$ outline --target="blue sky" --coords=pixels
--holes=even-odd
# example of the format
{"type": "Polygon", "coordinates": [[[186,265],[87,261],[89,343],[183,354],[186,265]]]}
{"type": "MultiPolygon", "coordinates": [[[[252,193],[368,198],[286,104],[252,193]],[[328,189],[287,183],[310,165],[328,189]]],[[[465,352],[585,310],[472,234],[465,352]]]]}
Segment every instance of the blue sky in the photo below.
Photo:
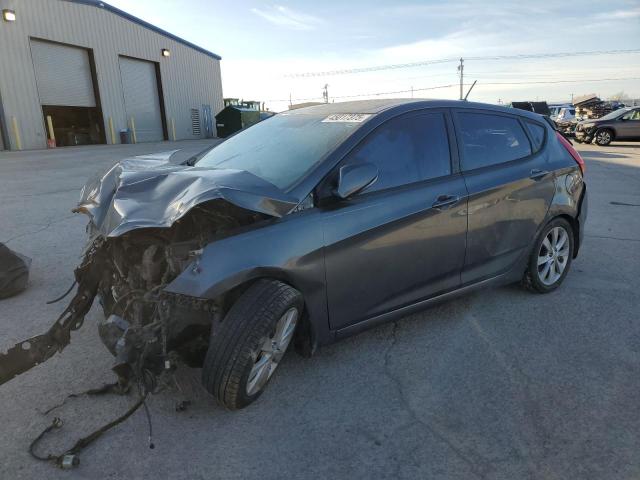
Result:
{"type": "MultiPolygon", "coordinates": [[[[345,75],[319,76],[308,78],[292,77],[287,74],[416,62],[432,59],[603,50],[640,49],[640,0],[582,0],[578,3],[542,0],[534,2],[455,1],[447,2],[415,1],[293,1],[287,2],[170,0],[110,0],[111,4],[221,55],[224,96],[266,101],[273,111],[285,109],[290,95],[293,100],[319,98],[324,84],[329,84],[329,96],[343,101],[354,95],[414,89],[414,97],[457,98],[459,87],[442,87],[458,83],[456,64],[450,63],[345,75]]],[[[570,100],[572,94],[596,93],[604,97],[623,91],[634,98],[640,98],[640,53],[630,54],[519,60],[468,60],[465,64],[465,83],[479,80],[469,99],[490,102],[533,99],[556,101],[570,100]],[[628,79],[589,82],[601,79],[628,79]],[[518,82],[540,82],[535,84],[523,84],[518,82]]],[[[411,92],[379,96],[408,97],[411,92]]]]}

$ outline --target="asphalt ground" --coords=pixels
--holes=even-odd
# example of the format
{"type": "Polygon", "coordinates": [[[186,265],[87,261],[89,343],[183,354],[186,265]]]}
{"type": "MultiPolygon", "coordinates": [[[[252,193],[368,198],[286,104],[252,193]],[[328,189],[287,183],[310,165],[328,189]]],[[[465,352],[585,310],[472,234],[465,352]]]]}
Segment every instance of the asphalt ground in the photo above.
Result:
{"type": "MultiPolygon", "coordinates": [[[[223,410],[199,387],[199,371],[182,368],[179,373],[182,392],[174,387],[149,399],[156,449],[147,448],[147,422],[142,409],[84,451],[78,469],[64,472],[28,456],[29,443],[55,416],[41,413],[71,394],[112,381],[111,356],[98,340],[96,322],[99,311],[95,306],[65,352],[0,387],[0,479],[66,478],[191,479],[354,478],[636,479],[640,477],[640,363],[640,143],[604,147],[577,145],[586,162],[590,203],[585,242],[563,286],[549,295],[534,295],[514,286],[482,290],[323,348],[310,360],[289,353],[263,396],[251,407],[234,413],[223,410]],[[184,398],[193,402],[185,412],[176,412],[175,404],[184,398]]],[[[84,244],[86,217],[70,213],[88,176],[129,155],[183,148],[195,153],[210,141],[157,145],[78,147],[48,151],[0,152],[0,241],[33,258],[29,290],[0,303],[0,350],[47,330],[65,305],[44,303],[67,289],[84,244]]],[[[66,425],[42,443],[41,452],[62,452],[79,438],[125,411],[135,398],[110,396],[72,399],[54,413],[64,419],[66,425]]]]}

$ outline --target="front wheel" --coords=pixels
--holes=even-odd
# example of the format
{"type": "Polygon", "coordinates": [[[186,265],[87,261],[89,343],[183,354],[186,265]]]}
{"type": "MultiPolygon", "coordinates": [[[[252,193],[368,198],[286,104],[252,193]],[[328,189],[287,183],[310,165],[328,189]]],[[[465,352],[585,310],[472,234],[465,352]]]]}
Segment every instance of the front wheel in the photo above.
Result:
{"type": "Polygon", "coordinates": [[[600,146],[607,146],[612,142],[613,138],[613,134],[611,130],[607,129],[599,129],[595,134],[595,143],[600,146]]]}
{"type": "Polygon", "coordinates": [[[569,270],[573,256],[574,248],[574,239],[572,227],[565,219],[557,218],[546,225],[534,246],[523,279],[523,283],[529,290],[540,293],[548,293],[556,289],[563,281],[569,270]]]}
{"type": "Polygon", "coordinates": [[[212,328],[210,343],[203,366],[202,375],[203,385],[217,400],[220,404],[231,410],[243,408],[255,401],[263,392],[286,351],[302,314],[303,306],[302,295],[297,290],[279,281],[263,279],[256,282],[235,302],[220,325],[212,328]]]}

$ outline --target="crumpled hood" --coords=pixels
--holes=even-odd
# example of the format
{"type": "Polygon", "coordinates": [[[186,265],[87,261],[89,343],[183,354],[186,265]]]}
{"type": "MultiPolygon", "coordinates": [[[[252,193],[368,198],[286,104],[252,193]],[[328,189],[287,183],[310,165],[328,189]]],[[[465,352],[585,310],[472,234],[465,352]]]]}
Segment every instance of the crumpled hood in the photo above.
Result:
{"type": "Polygon", "coordinates": [[[168,162],[174,151],[157,154],[140,156],[120,161],[105,172],[92,179],[83,187],[78,207],[74,211],[86,213],[91,217],[98,231],[105,236],[116,237],[135,229],[150,227],[169,227],[196,205],[215,199],[223,199],[239,207],[278,217],[285,215],[297,205],[297,200],[287,195],[272,184],[246,171],[203,168],[175,164],[168,162]]]}

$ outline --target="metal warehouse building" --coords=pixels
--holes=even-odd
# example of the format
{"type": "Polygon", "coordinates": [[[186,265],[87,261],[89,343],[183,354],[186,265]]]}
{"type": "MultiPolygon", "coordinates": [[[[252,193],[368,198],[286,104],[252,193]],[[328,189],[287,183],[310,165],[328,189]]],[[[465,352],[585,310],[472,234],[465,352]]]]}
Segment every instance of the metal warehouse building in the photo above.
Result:
{"type": "Polygon", "coordinates": [[[220,66],[220,57],[103,2],[91,0],[0,0],[2,15],[0,22],[0,149],[31,149],[58,146],[120,143],[120,130],[130,129],[127,137],[136,142],[189,139],[215,136],[214,115],[223,108],[220,66]]]}

